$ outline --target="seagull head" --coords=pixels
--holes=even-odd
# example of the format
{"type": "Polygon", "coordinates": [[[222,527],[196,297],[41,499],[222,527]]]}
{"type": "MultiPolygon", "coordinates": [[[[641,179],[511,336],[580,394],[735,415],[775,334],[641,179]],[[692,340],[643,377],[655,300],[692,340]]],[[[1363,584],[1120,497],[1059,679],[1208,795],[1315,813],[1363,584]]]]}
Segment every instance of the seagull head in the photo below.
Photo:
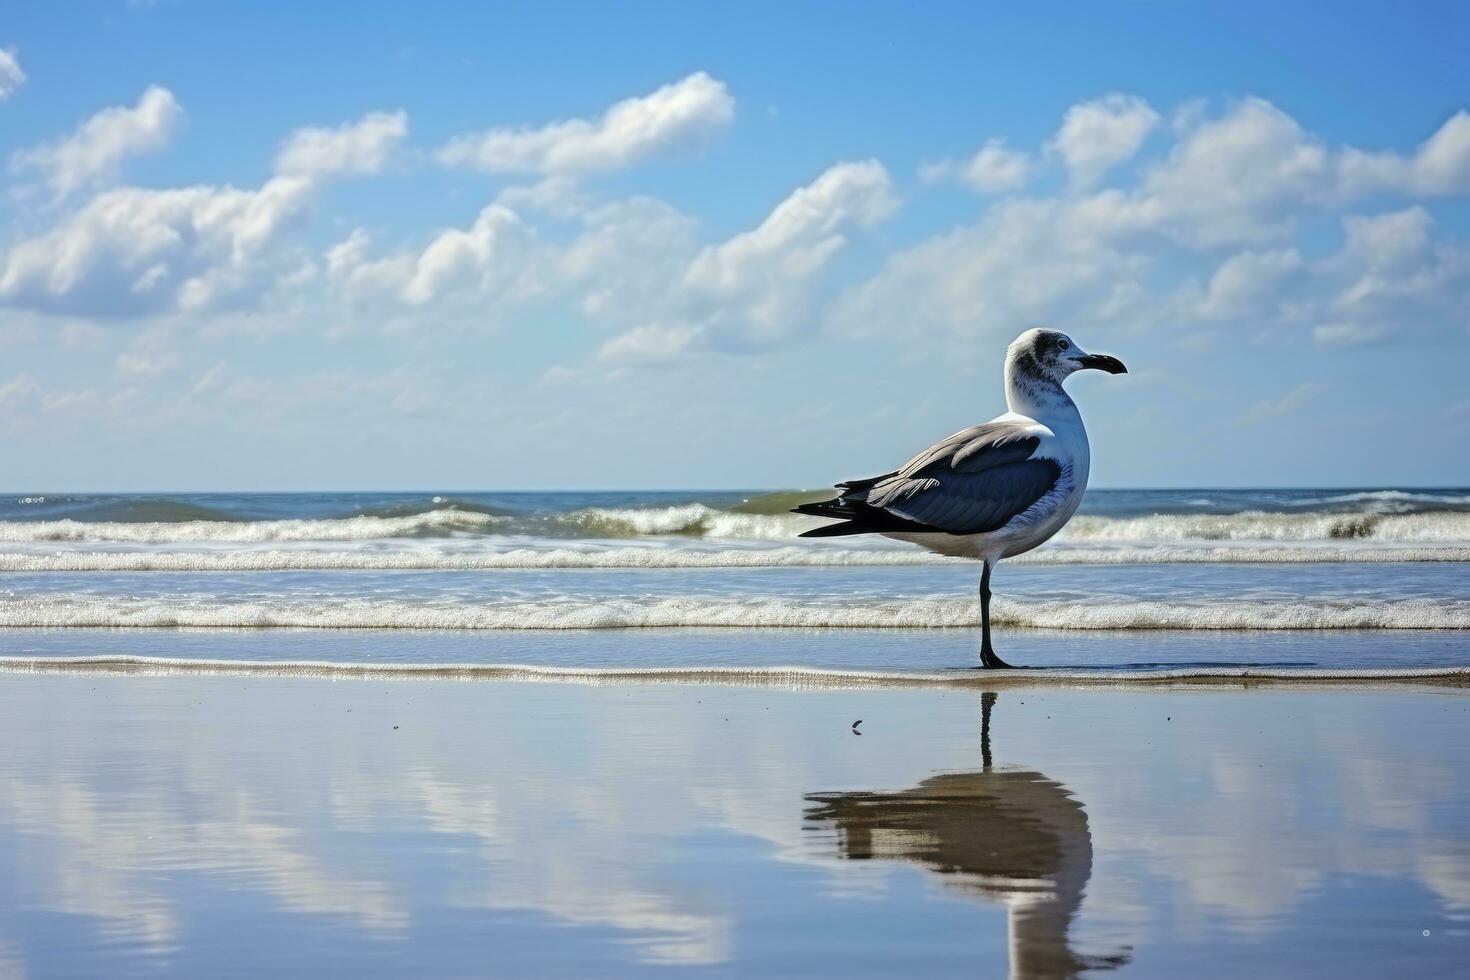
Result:
{"type": "Polygon", "coordinates": [[[1127,373],[1127,369],[1119,359],[1110,355],[1088,353],[1062,332],[1044,328],[1034,328],[1021,334],[1009,347],[1007,358],[1008,373],[1013,370],[1025,376],[1052,381],[1058,384],[1076,371],[1091,369],[1101,370],[1111,374],[1127,373]]]}

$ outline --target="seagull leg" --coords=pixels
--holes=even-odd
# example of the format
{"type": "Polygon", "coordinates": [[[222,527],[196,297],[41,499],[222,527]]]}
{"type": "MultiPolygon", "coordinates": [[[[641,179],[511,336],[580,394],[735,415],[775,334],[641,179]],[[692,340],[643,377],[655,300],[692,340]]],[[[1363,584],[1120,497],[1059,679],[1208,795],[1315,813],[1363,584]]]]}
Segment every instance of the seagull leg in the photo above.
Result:
{"type": "Polygon", "coordinates": [[[984,562],[979,592],[982,612],[982,648],[981,652],[982,668],[994,669],[1011,667],[1011,665],[1002,660],[994,653],[991,641],[990,616],[990,606],[991,592],[989,584],[992,567],[992,563],[988,560],[984,562]]]}

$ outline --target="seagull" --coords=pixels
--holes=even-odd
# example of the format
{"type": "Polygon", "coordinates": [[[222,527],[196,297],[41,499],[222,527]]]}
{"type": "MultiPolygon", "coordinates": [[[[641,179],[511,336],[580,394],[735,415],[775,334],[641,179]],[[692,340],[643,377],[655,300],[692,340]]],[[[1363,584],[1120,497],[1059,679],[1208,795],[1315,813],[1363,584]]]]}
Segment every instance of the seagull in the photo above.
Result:
{"type": "Polygon", "coordinates": [[[1062,386],[1066,378],[1078,370],[1097,369],[1112,374],[1126,373],[1126,366],[1114,356],[1086,353],[1064,333],[1038,327],[1022,333],[1008,348],[1004,375],[1008,411],[990,421],[962,430],[921,452],[894,472],[837,484],[839,495],[834,499],[800,505],[792,512],[842,520],[803,532],[800,537],[825,537],[871,533],[916,543],[943,554],[983,561],[979,590],[982,614],[982,668],[1010,668],[993,650],[990,627],[991,571],[998,561],[1027,552],[1051,538],[1076,512],[1087,486],[1090,458],[1088,439],[1078,408],[1062,386]]]}

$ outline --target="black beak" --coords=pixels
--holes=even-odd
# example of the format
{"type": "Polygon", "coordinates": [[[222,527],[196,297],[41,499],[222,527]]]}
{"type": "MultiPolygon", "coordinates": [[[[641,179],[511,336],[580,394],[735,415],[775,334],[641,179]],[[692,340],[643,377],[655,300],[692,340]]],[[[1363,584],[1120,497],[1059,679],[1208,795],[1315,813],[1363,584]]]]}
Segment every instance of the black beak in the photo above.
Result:
{"type": "Polygon", "coordinates": [[[1127,373],[1127,368],[1120,360],[1113,356],[1100,354],[1089,354],[1077,359],[1082,369],[1097,369],[1112,374],[1120,374],[1127,373]]]}

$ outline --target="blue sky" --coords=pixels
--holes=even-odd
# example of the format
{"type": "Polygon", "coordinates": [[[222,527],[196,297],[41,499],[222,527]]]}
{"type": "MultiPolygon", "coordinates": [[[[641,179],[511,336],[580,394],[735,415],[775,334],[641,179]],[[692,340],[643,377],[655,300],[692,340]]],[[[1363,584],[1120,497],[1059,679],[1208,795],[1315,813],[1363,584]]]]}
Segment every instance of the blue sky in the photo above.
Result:
{"type": "Polygon", "coordinates": [[[815,486],[888,467],[934,439],[1003,410],[998,374],[1006,342],[1040,322],[1127,360],[1132,374],[1073,381],[1094,441],[1094,486],[1470,484],[1470,93],[1463,65],[1470,15],[1458,4],[1351,4],[1322,17],[1306,5],[721,5],[255,5],[161,2],[9,6],[0,23],[0,210],[0,443],[15,490],[815,486]]]}

